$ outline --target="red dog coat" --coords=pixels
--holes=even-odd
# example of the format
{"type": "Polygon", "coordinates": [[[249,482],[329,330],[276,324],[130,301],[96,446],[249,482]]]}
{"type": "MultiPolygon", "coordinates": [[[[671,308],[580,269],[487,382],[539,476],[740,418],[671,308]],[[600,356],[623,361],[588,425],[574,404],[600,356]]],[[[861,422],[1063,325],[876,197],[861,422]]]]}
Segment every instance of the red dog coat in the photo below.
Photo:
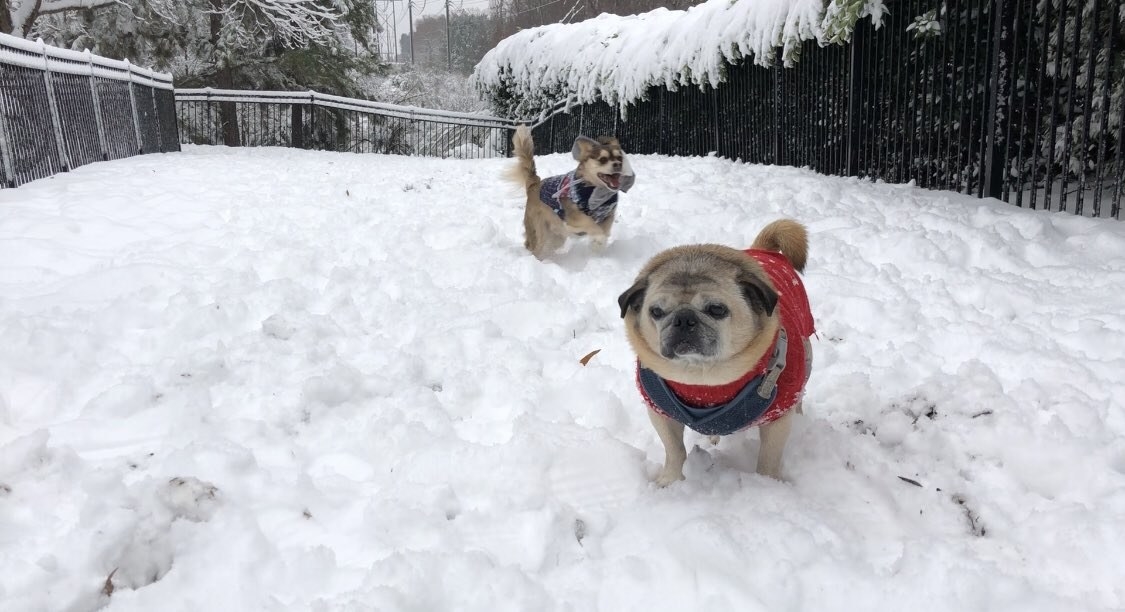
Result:
{"type": "MultiPolygon", "coordinates": [[[[777,380],[777,392],[772,401],[760,415],[740,425],[737,429],[769,423],[779,418],[800,401],[809,372],[808,340],[815,332],[813,319],[806,292],[797,272],[784,255],[772,251],[748,249],[744,251],[759,263],[768,275],[778,295],[776,309],[781,327],[788,337],[784,368],[777,380]]],[[[663,380],[669,390],[682,402],[693,408],[719,408],[732,401],[756,378],[763,376],[771,361],[778,340],[776,336],[759,363],[741,378],[727,384],[715,386],[685,384],[670,380],[663,380]]],[[[662,409],[650,396],[641,380],[641,368],[638,363],[637,386],[646,402],[656,412],[677,420],[674,410],[662,409]]],[[[694,429],[693,423],[683,423],[694,429]]]]}

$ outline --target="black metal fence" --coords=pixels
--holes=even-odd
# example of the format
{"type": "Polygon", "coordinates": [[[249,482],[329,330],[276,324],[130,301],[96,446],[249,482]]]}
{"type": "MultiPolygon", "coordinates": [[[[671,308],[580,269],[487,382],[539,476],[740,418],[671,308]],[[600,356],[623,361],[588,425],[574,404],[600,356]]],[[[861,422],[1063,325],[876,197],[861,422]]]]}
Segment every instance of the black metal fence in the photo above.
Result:
{"type": "Polygon", "coordinates": [[[1022,206],[1120,218],[1125,157],[1125,0],[888,0],[888,14],[879,30],[862,19],[850,45],[821,47],[815,42],[806,43],[795,67],[729,66],[726,81],[717,88],[650,89],[647,99],[628,107],[624,116],[605,102],[585,105],[557,115],[534,130],[540,152],[568,152],[576,134],[616,133],[629,152],[700,156],[711,152],[748,162],[808,166],[823,173],[881,179],[998,198],[1022,206]]]}
{"type": "Polygon", "coordinates": [[[70,51],[0,34],[0,186],[13,187],[96,161],[113,159],[144,153],[179,150],[179,139],[175,120],[171,76],[90,54],[70,51]]]}
{"type": "Polygon", "coordinates": [[[386,104],[309,92],[240,91],[205,89],[178,89],[174,94],[184,143],[241,146],[277,146],[336,151],[469,158],[506,157],[510,152],[510,132],[515,122],[492,117],[386,104]]]}

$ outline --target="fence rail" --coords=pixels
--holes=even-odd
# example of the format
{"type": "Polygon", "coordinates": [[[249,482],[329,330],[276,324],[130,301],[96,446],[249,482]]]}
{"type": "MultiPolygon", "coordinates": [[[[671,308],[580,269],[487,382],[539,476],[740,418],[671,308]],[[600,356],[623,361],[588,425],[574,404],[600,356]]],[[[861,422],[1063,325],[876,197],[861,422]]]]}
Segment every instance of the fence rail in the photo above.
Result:
{"type": "Polygon", "coordinates": [[[14,187],[95,161],[114,159],[144,153],[179,150],[179,139],[174,114],[171,76],[84,52],[75,52],[0,34],[0,187],[14,187]]]}
{"type": "Polygon", "coordinates": [[[997,198],[1022,206],[1120,218],[1125,168],[1125,0],[902,0],[887,4],[888,14],[880,29],[861,19],[850,45],[821,47],[815,42],[806,43],[795,67],[730,65],[726,81],[716,88],[650,89],[646,100],[630,105],[624,114],[606,103],[587,104],[556,115],[535,129],[538,152],[566,152],[577,134],[616,133],[629,152],[703,156],[711,152],[748,162],[808,166],[823,173],[880,179],[997,198]]]}
{"type": "Polygon", "coordinates": [[[185,143],[239,146],[281,146],[323,150],[467,158],[506,157],[510,152],[509,132],[516,124],[510,120],[485,116],[387,104],[310,92],[246,91],[207,89],[177,89],[175,95],[182,138],[185,143]]]}

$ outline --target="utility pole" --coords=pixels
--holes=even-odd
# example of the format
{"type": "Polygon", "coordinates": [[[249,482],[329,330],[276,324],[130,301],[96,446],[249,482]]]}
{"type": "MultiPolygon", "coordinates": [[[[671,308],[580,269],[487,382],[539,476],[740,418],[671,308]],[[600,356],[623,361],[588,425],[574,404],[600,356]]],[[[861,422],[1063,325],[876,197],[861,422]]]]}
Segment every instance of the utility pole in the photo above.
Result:
{"type": "Polygon", "coordinates": [[[413,0],[408,0],[408,10],[409,32],[411,64],[413,65],[415,60],[413,32],[414,34],[412,12],[413,0]]]}
{"type": "Polygon", "coordinates": [[[397,36],[397,18],[395,6],[396,4],[396,0],[390,0],[392,8],[392,31],[395,62],[397,63],[400,61],[399,56],[399,40],[397,36]]]}
{"type": "Polygon", "coordinates": [[[447,37],[447,68],[450,72],[452,69],[451,40],[450,15],[450,0],[446,0],[445,6],[447,37]]]}

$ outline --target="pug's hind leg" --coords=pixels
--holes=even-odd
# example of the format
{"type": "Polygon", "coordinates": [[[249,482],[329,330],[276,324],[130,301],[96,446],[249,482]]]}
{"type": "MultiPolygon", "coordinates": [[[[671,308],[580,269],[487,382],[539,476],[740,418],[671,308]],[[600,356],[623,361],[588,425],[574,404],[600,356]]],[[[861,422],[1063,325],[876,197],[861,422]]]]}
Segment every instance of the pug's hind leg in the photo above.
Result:
{"type": "Polygon", "coordinates": [[[665,464],[655,480],[655,484],[660,487],[664,487],[676,481],[684,479],[683,466],[686,460],[686,451],[683,439],[684,425],[649,409],[650,420],[657,432],[665,448],[665,464]]]}
{"type": "Polygon", "coordinates": [[[791,429],[793,411],[789,410],[776,420],[760,427],[760,445],[756,471],[759,474],[781,480],[781,467],[782,455],[791,429]]]}

